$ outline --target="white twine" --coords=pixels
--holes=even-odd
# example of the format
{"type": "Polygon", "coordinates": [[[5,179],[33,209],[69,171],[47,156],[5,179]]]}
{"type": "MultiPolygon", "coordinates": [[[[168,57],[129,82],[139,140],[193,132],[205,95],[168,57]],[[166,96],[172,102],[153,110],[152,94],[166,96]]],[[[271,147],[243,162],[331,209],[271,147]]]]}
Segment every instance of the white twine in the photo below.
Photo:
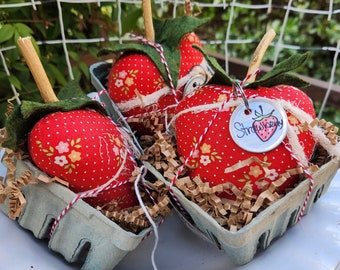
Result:
{"type": "MultiPolygon", "coordinates": [[[[143,210],[153,229],[155,236],[155,241],[153,249],[151,255],[151,259],[152,265],[154,270],[156,270],[158,269],[155,261],[155,253],[158,245],[159,239],[158,229],[156,224],[153,220],[148,211],[143,201],[140,193],[138,183],[139,185],[140,180],[143,180],[144,179],[142,174],[143,173],[139,174],[134,183],[135,190],[136,196],[138,200],[140,205],[143,210]]],[[[145,167],[143,165],[141,168],[142,172],[145,171],[145,167]]]]}

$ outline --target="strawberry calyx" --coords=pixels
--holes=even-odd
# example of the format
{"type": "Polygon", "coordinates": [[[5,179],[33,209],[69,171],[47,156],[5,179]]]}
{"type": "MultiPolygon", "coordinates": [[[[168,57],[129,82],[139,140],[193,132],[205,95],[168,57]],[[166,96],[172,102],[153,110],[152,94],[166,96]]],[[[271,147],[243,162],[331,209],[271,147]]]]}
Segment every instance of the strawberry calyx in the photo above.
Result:
{"type": "MultiPolygon", "coordinates": [[[[160,20],[153,17],[153,21],[155,33],[155,43],[162,45],[164,56],[167,62],[174,85],[176,88],[179,74],[180,60],[180,52],[178,48],[181,40],[184,35],[194,31],[209,20],[208,18],[198,18],[191,16],[185,16],[176,18],[160,20]]],[[[133,52],[138,53],[146,54],[153,62],[162,75],[162,77],[168,85],[170,84],[166,69],[159,53],[154,47],[144,43],[137,43],[114,44],[111,46],[103,49],[99,52],[99,56],[111,53],[133,52]]]]}
{"type": "Polygon", "coordinates": [[[298,88],[302,88],[306,87],[310,84],[303,80],[294,74],[289,72],[292,71],[303,65],[307,60],[309,56],[308,51],[307,53],[294,55],[281,62],[274,67],[266,74],[263,77],[248,85],[247,84],[247,88],[256,88],[260,86],[267,87],[271,87],[280,84],[285,84],[294,86],[298,88]]]}
{"type": "Polygon", "coordinates": [[[261,121],[261,120],[269,117],[272,116],[272,115],[275,110],[274,108],[270,113],[264,115],[262,106],[260,104],[259,107],[261,112],[258,112],[256,109],[254,113],[256,116],[256,118],[251,118],[255,121],[261,121]]]}
{"type": "MultiPolygon", "coordinates": [[[[291,72],[304,64],[307,60],[309,56],[309,52],[301,54],[297,54],[290,57],[279,63],[274,67],[267,73],[262,77],[249,84],[245,84],[244,88],[249,89],[255,89],[259,87],[272,87],[277,85],[284,84],[294,86],[298,88],[302,88],[306,87],[310,84],[303,80],[291,72]]],[[[232,86],[237,80],[231,77],[225,72],[224,68],[220,66],[216,59],[208,55],[203,49],[199,47],[194,45],[194,48],[200,50],[212,68],[215,72],[209,83],[213,84],[217,84],[229,86],[232,86]]]]}
{"type": "Polygon", "coordinates": [[[95,110],[103,114],[106,114],[105,109],[96,101],[91,100],[80,88],[77,82],[73,81],[65,86],[58,94],[59,101],[55,102],[47,103],[25,100],[21,101],[21,104],[14,107],[6,120],[5,127],[7,134],[7,138],[3,141],[2,146],[13,150],[17,150],[24,147],[27,135],[37,121],[48,114],[59,111],[69,111],[87,108],[95,110]]]}

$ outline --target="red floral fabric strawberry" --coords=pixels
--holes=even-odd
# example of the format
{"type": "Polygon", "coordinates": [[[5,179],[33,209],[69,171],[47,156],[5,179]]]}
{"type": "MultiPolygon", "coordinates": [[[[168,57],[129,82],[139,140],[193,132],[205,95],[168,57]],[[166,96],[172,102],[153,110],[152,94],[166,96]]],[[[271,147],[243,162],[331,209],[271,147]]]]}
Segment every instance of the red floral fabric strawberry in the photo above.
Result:
{"type": "MultiPolygon", "coordinates": [[[[29,153],[36,166],[51,176],[55,176],[67,181],[71,190],[77,193],[93,189],[98,187],[106,183],[119,171],[121,166],[124,167],[112,184],[123,183],[130,178],[136,164],[123,137],[116,125],[107,117],[97,112],[90,110],[81,109],[67,112],[58,112],[49,114],[38,121],[34,126],[29,135],[28,142],[29,153]]],[[[116,201],[119,207],[124,208],[137,205],[138,201],[132,188],[132,183],[129,182],[116,188],[104,191],[96,197],[86,198],[85,200],[93,206],[108,203],[112,201],[116,201]]]]}
{"type": "Polygon", "coordinates": [[[182,97],[184,82],[181,82],[181,78],[188,74],[193,67],[201,64],[206,65],[202,53],[192,47],[194,44],[201,47],[201,43],[196,34],[190,33],[184,36],[179,44],[180,58],[179,81],[179,88],[176,89],[176,96],[173,92],[162,76],[162,75],[151,59],[146,54],[129,53],[123,54],[113,65],[108,78],[108,90],[111,98],[118,106],[122,113],[126,116],[134,116],[148,112],[165,109],[170,106],[176,104],[176,100],[180,100],[182,97]]]}
{"type": "MultiPolygon", "coordinates": [[[[179,155],[185,158],[191,156],[188,164],[190,177],[200,176],[203,181],[215,185],[227,182],[231,182],[240,189],[248,182],[252,184],[253,193],[257,195],[265,189],[283,173],[298,166],[296,161],[282,143],[270,151],[257,153],[247,151],[240,147],[232,138],[229,127],[230,119],[236,107],[234,102],[232,86],[208,85],[199,88],[182,100],[176,110],[175,125],[175,133],[179,155]],[[225,109],[218,113],[216,118],[209,127],[222,101],[227,101],[225,109]],[[208,127],[206,134],[194,152],[192,151],[207,127],[208,127]]],[[[314,118],[315,114],[312,102],[306,94],[293,86],[280,85],[268,88],[260,86],[257,90],[248,89],[244,90],[246,98],[265,97],[280,103],[288,104],[284,108],[287,115],[289,128],[296,134],[299,143],[302,147],[308,160],[312,155],[315,143],[311,134],[308,130],[303,128],[302,116],[291,110],[291,107],[297,107],[310,117],[314,118]]],[[[254,120],[254,125],[263,125],[269,121],[276,123],[270,112],[262,112],[259,107],[258,118],[254,120]]],[[[257,135],[265,142],[274,132],[278,125],[273,125],[268,130],[268,134],[263,133],[260,128],[257,135]]],[[[283,193],[286,188],[291,187],[297,179],[296,175],[287,179],[283,185],[279,187],[278,192],[283,193]]]]}
{"type": "Polygon", "coordinates": [[[183,37],[179,45],[180,57],[180,61],[179,78],[181,78],[189,74],[189,73],[195,65],[202,65],[204,68],[207,65],[201,52],[194,48],[193,49],[193,45],[195,45],[199,47],[203,47],[202,46],[201,42],[197,35],[193,32],[192,32],[183,36],[183,37]]]}
{"type": "Polygon", "coordinates": [[[124,116],[136,119],[127,119],[133,130],[137,131],[137,135],[152,134],[154,129],[165,131],[165,117],[170,118],[173,113],[173,109],[182,97],[184,87],[190,77],[203,70],[207,70],[207,63],[202,53],[192,46],[202,47],[200,40],[193,31],[198,27],[207,22],[207,19],[200,19],[190,16],[177,17],[179,18],[161,20],[153,19],[154,29],[154,39],[148,40],[141,37],[135,37],[141,43],[135,43],[115,44],[111,47],[101,51],[100,54],[111,53],[122,53],[121,55],[113,65],[109,75],[107,87],[111,98],[118,106],[124,116]],[[195,69],[196,66],[203,66],[200,70],[195,69]]]}

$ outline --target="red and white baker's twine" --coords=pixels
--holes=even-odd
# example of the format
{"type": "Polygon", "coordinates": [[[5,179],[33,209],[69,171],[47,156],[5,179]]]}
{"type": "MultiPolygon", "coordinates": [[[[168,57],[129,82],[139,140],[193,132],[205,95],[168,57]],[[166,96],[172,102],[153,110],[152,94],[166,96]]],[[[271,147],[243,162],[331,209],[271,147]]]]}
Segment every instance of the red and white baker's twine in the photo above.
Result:
{"type": "Polygon", "coordinates": [[[260,73],[260,69],[256,69],[255,71],[249,74],[247,74],[245,78],[240,82],[240,86],[243,87],[244,87],[247,81],[251,78],[258,75],[260,73]]]}
{"type": "Polygon", "coordinates": [[[108,90],[104,89],[100,91],[97,92],[99,93],[96,93],[96,95],[92,97],[92,100],[100,102],[100,103],[102,106],[103,107],[107,106],[105,104],[105,103],[100,101],[100,96],[105,93],[107,93],[107,91],[108,90]]]}
{"type": "Polygon", "coordinates": [[[50,235],[49,233],[49,237],[50,239],[53,234],[57,225],[60,221],[73,206],[78,200],[83,198],[96,196],[97,195],[103,191],[105,190],[114,189],[118,187],[128,183],[130,181],[126,180],[115,184],[113,185],[106,186],[105,188],[100,188],[78,194],[76,197],[74,197],[72,201],[66,206],[55,220],[51,228],[50,235]]]}
{"type": "Polygon", "coordinates": [[[304,173],[307,177],[309,180],[309,188],[303,204],[299,214],[298,221],[300,221],[304,214],[307,204],[308,203],[312,192],[314,188],[314,179],[312,175],[308,170],[305,165],[303,165],[301,161],[297,158],[289,144],[287,142],[283,141],[283,144],[286,149],[290,154],[291,156],[297,163],[302,169],[304,173]]]}
{"type": "Polygon", "coordinates": [[[174,86],[172,78],[168,64],[164,55],[164,51],[162,46],[161,44],[152,42],[141,36],[136,35],[132,33],[129,34],[129,35],[134,38],[156,49],[156,50],[159,54],[161,58],[161,62],[163,63],[166,70],[170,85],[171,90],[174,96],[174,98],[177,105],[179,102],[177,98],[176,91],[175,87],[174,86]]]}
{"type": "Polygon", "coordinates": [[[55,220],[52,226],[49,235],[49,239],[52,236],[55,230],[57,225],[60,221],[72,207],[78,200],[83,198],[90,197],[94,197],[101,193],[101,192],[105,190],[114,189],[118,187],[128,183],[130,179],[113,184],[111,183],[114,181],[118,178],[123,169],[124,169],[128,152],[126,149],[123,161],[115,175],[104,184],[100,186],[97,188],[83,192],[77,194],[61,212],[55,220]]]}

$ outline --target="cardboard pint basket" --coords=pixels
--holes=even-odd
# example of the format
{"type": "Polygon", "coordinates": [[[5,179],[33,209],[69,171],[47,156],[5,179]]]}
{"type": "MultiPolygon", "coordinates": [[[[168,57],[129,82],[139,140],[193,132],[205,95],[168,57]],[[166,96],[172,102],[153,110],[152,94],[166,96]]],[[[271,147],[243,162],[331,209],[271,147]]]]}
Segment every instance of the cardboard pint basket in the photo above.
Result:
{"type": "MultiPolygon", "coordinates": [[[[12,219],[17,219],[21,226],[33,232],[35,237],[41,239],[48,238],[48,247],[54,251],[61,253],[67,262],[81,263],[83,270],[97,269],[106,270],[112,270],[127,253],[135,249],[138,245],[149,233],[154,222],[158,222],[169,211],[165,185],[160,182],[151,184],[147,179],[142,179],[143,168],[141,168],[139,158],[141,153],[131,138],[126,124],[121,125],[117,120],[122,118],[117,110],[111,110],[115,115],[110,114],[111,119],[91,109],[73,110],[80,111],[88,118],[88,112],[98,115],[106,121],[111,129],[103,129],[104,132],[117,131],[116,136],[111,141],[118,143],[90,156],[91,160],[83,162],[86,166],[90,165],[99,166],[93,158],[97,154],[102,160],[110,160],[111,156],[106,159],[101,153],[113,154],[118,153],[124,158],[120,163],[115,159],[114,167],[108,167],[109,174],[99,175],[95,170],[85,172],[86,177],[79,178],[87,190],[78,190],[78,193],[71,191],[71,183],[57,177],[50,176],[37,168],[31,152],[23,147],[9,147],[6,143],[17,138],[11,135],[14,128],[10,125],[0,130],[0,168],[2,183],[0,183],[0,209],[12,219]],[[121,185],[130,193],[118,193],[120,197],[113,197],[93,203],[85,199],[96,199],[106,191],[110,192],[121,185]],[[85,183],[89,178],[97,180],[97,176],[99,180],[94,186],[85,183]],[[134,162],[131,171],[124,170],[129,166],[126,161],[134,162]],[[131,197],[133,202],[125,206],[121,204],[131,197]],[[127,147],[124,151],[116,145],[127,147]],[[119,180],[120,175],[124,176],[124,181],[119,180]],[[114,171],[118,163],[118,171],[114,171]],[[106,182],[99,182],[101,178],[106,182]],[[145,211],[149,212],[147,216],[145,211]]],[[[29,38],[23,38],[18,41],[29,66],[37,83],[39,90],[49,98],[55,96],[52,103],[58,106],[60,103],[48,81],[46,74],[29,38]],[[43,91],[45,87],[50,89],[47,94],[43,91]],[[40,78],[46,78],[42,84],[40,78]]],[[[84,133],[77,133],[77,139],[61,138],[67,142],[67,149],[58,150],[59,143],[54,152],[54,144],[47,143],[49,150],[42,148],[42,152],[46,153],[48,165],[57,163],[53,153],[69,153],[68,145],[74,145],[76,149],[83,147],[79,142],[84,139],[85,148],[90,147],[87,134],[83,135],[90,130],[94,133],[96,129],[92,125],[98,123],[86,118],[86,122],[91,124],[89,129],[83,128],[84,133]]],[[[9,123],[23,122],[28,121],[36,123],[32,118],[26,118],[17,112],[22,110],[23,101],[20,106],[14,107],[7,118],[9,123]]],[[[44,128],[49,131],[47,137],[56,137],[65,130],[70,132],[65,126],[56,133],[49,133],[52,125],[44,128]]],[[[29,127],[21,133],[32,135],[35,130],[29,127]]],[[[57,109],[56,113],[47,112],[47,117],[66,112],[57,109]]],[[[101,133],[97,133],[92,137],[100,140],[105,140],[101,133]]],[[[34,142],[40,145],[44,139],[43,134],[34,142]]],[[[25,136],[21,143],[32,147],[25,136]]],[[[102,105],[95,101],[90,101],[103,111],[102,105]]],[[[81,154],[87,155],[83,152],[78,152],[78,161],[81,154]]],[[[69,174],[75,172],[67,168],[69,174]]],[[[79,100],[89,101],[88,97],[79,100]]],[[[40,105],[36,102],[33,109],[40,105]]],[[[63,124],[67,122],[63,117],[63,124]]],[[[77,165],[71,164],[75,169],[77,165]]],[[[109,162],[103,165],[108,166],[109,162]]]]}
{"type": "MultiPolygon", "coordinates": [[[[81,269],[85,270],[96,269],[110,270],[114,268],[126,254],[135,249],[146,235],[150,232],[150,228],[145,229],[137,234],[125,230],[117,224],[106,217],[100,212],[89,205],[82,200],[78,200],[61,220],[56,227],[54,232],[48,242],[48,248],[63,255],[66,261],[72,263],[82,263],[81,269]]],[[[71,201],[76,197],[76,194],[67,188],[57,183],[46,183],[40,182],[35,184],[29,184],[24,186],[20,189],[26,201],[25,205],[18,218],[18,222],[20,226],[31,231],[37,239],[47,239],[50,233],[52,224],[64,208],[71,201]]],[[[30,171],[33,177],[38,177],[43,173],[30,163],[20,160],[16,160],[15,167],[16,167],[15,178],[20,178],[25,172],[30,171]]],[[[6,199],[5,203],[0,204],[1,211],[7,214],[9,210],[10,199],[6,199]]],[[[7,166],[6,162],[2,161],[2,165],[7,166]]]]}
{"type": "MultiPolygon", "coordinates": [[[[310,191],[310,179],[300,180],[299,184],[281,198],[269,206],[262,210],[246,225],[236,231],[231,231],[224,228],[211,216],[204,211],[199,205],[187,198],[181,190],[174,186],[171,187],[173,198],[172,203],[175,208],[186,225],[195,233],[215,244],[219,249],[223,249],[228,257],[236,264],[241,265],[248,263],[253,259],[258,249],[266,249],[274,239],[283,235],[286,230],[298,222],[302,207],[305,207],[302,215],[307,215],[312,208],[313,205],[327,190],[340,165],[340,160],[338,156],[331,159],[326,158],[318,164],[319,168],[312,173],[314,181],[314,188],[310,191]],[[306,205],[306,198],[308,194],[309,198],[306,205]]],[[[105,88],[108,73],[112,64],[104,62],[94,64],[90,67],[90,71],[92,78],[92,82],[98,92],[102,92],[105,88]]],[[[156,170],[153,165],[145,161],[144,165],[156,178],[162,180],[168,187],[170,184],[160,172],[156,170]]],[[[109,106],[117,111],[117,107],[114,103],[110,102],[109,106]]],[[[108,98],[106,91],[103,95],[104,99],[108,98]]]]}
{"type": "MultiPolygon", "coordinates": [[[[265,250],[271,243],[275,239],[283,235],[287,229],[297,223],[298,219],[299,213],[307,195],[309,188],[309,181],[307,178],[295,188],[283,197],[261,212],[248,224],[236,232],[232,232],[219,225],[216,220],[204,211],[200,206],[186,198],[182,192],[176,187],[172,188],[174,194],[177,199],[186,212],[184,215],[180,209],[178,212],[187,226],[194,232],[215,244],[219,249],[223,249],[228,257],[236,264],[241,265],[248,263],[252,260],[259,249],[265,250]]],[[[313,174],[314,180],[314,188],[304,212],[304,216],[308,214],[314,204],[321,196],[327,192],[328,188],[340,165],[339,160],[335,158],[322,166],[318,171],[313,174]]],[[[147,168],[165,182],[168,183],[151,165],[146,163],[147,168]]],[[[177,207],[174,202],[174,207],[177,207]]]]}

